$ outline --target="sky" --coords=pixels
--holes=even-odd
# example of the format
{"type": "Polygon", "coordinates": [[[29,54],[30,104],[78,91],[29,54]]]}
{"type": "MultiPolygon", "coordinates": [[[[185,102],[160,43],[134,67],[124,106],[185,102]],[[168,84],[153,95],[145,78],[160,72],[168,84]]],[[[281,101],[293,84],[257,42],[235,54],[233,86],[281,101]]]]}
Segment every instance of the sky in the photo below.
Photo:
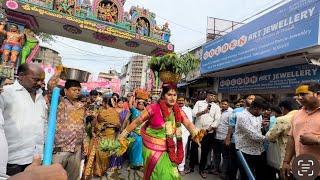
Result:
{"type": "MultiPolygon", "coordinates": [[[[158,25],[162,25],[168,21],[171,32],[171,43],[175,45],[175,52],[184,52],[195,47],[206,39],[207,17],[214,17],[233,21],[240,22],[249,17],[260,12],[269,7],[282,1],[287,2],[291,0],[225,0],[221,1],[215,0],[200,0],[196,1],[192,0],[127,0],[125,6],[125,11],[129,11],[130,7],[134,5],[138,5],[156,14],[156,20],[158,25]]],[[[115,49],[83,42],[62,37],[54,36],[56,41],[49,44],[42,43],[41,45],[55,50],[59,52],[64,66],[74,68],[85,70],[91,72],[96,77],[99,72],[106,72],[112,69],[114,69],[121,73],[122,66],[126,64],[131,56],[136,54],[129,52],[115,49]]]]}

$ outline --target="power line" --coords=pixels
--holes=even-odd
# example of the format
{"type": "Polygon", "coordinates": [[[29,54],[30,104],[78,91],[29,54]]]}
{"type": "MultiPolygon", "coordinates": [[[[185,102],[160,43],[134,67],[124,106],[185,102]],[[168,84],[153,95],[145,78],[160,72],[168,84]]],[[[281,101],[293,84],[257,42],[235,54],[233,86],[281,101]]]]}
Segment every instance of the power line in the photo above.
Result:
{"type": "MultiPolygon", "coordinates": [[[[256,15],[246,15],[240,18],[241,19],[250,19],[256,15]],[[250,17],[245,17],[248,16],[250,17]]],[[[271,4],[276,5],[272,3],[276,2],[274,1],[279,1],[277,0],[273,0],[269,2],[262,6],[264,8],[266,6],[270,5],[271,4]]],[[[257,9],[256,10],[251,12],[250,14],[252,14],[256,12],[260,12],[261,7],[257,9]]],[[[279,3],[284,3],[285,1],[289,1],[287,0],[283,0],[279,3]]],[[[244,20],[243,20],[239,22],[244,22],[244,20]]]]}
{"type": "MultiPolygon", "coordinates": [[[[82,59],[84,60],[77,59],[65,58],[67,59],[63,59],[61,60],[66,62],[69,61],[86,61],[93,62],[91,61],[101,63],[108,65],[112,65],[115,66],[116,65],[120,65],[118,64],[113,63],[109,64],[111,63],[107,63],[104,61],[95,60],[89,59],[82,59]]],[[[120,64],[124,64],[127,62],[120,62],[120,64]]]]}
{"type": "Polygon", "coordinates": [[[84,50],[70,45],[62,42],[58,40],[54,40],[56,41],[57,41],[57,42],[69,47],[73,48],[82,52],[84,52],[97,55],[105,57],[116,58],[131,58],[129,57],[122,56],[124,57],[118,56],[113,56],[102,54],[97,53],[89,51],[84,50]]]}
{"type": "Polygon", "coordinates": [[[177,52],[178,54],[182,54],[182,53],[191,49],[193,49],[193,47],[197,47],[207,42],[206,41],[207,38],[203,38],[201,39],[196,40],[198,41],[194,41],[185,45],[183,48],[179,48],[182,49],[177,52]]]}
{"type": "Polygon", "coordinates": [[[279,2],[261,11],[243,20],[238,23],[242,23],[250,19],[263,13],[281,4],[285,2],[286,1],[288,0],[283,0],[279,2]]]}
{"type": "MultiPolygon", "coordinates": [[[[239,24],[244,22],[250,19],[263,13],[283,3],[286,1],[289,1],[287,0],[283,0],[279,2],[275,4],[274,4],[271,6],[255,14],[250,16],[251,17],[246,18],[243,20],[239,22],[236,22],[239,24]]],[[[204,42],[199,45],[195,44],[197,45],[194,45],[191,47],[183,51],[180,52],[182,53],[188,51],[189,49],[193,49],[203,45],[208,42],[204,42]]],[[[230,26],[230,27],[222,31],[224,32],[232,28],[234,26],[230,26]]],[[[270,4],[271,2],[275,2],[273,1],[272,1],[267,4],[270,4]]],[[[198,40],[200,41],[203,39],[198,40]]]]}
{"type": "Polygon", "coordinates": [[[92,61],[90,60],[94,61],[107,63],[110,62],[118,62],[122,63],[131,60],[129,59],[123,59],[122,61],[120,60],[104,60],[90,59],[86,58],[84,59],[78,58],[80,59],[76,58],[71,58],[65,57],[62,59],[68,60],[72,60],[87,61],[92,61]]]}
{"type": "MultiPolygon", "coordinates": [[[[99,58],[107,57],[108,56],[100,55],[86,53],[82,54],[81,53],[79,54],[72,54],[68,53],[68,54],[65,55],[72,56],[83,56],[88,55],[93,56],[99,58]]],[[[129,58],[131,57],[111,57],[113,58],[117,58],[122,59],[129,58]]]]}
{"type": "Polygon", "coordinates": [[[160,18],[171,23],[184,28],[201,34],[207,34],[204,32],[202,32],[188,27],[174,22],[168,19],[164,18],[160,16],[157,16],[160,18]]]}

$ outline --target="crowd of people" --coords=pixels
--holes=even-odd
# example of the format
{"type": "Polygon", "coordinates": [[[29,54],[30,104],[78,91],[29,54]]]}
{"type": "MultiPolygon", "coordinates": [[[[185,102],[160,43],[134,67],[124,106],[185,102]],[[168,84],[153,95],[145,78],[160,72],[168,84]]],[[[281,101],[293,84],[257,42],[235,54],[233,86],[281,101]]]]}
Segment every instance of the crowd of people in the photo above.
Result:
{"type": "Polygon", "coordinates": [[[186,174],[195,173],[195,164],[199,164],[199,176],[206,179],[209,172],[223,179],[249,179],[247,172],[237,155],[240,151],[256,179],[288,179],[292,178],[290,163],[294,157],[304,154],[311,155],[320,161],[320,121],[316,118],[320,117],[320,83],[306,83],[296,87],[296,96],[281,99],[279,103],[273,104],[255,94],[247,94],[236,102],[230,102],[227,98],[218,102],[215,91],[206,91],[206,99],[197,101],[194,105],[186,98],[178,94],[177,87],[173,84],[163,85],[162,93],[160,98],[141,99],[135,98],[134,93],[130,93],[124,98],[115,93],[110,97],[105,97],[96,90],[91,91],[89,96],[80,95],[81,83],[75,80],[67,80],[60,92],[52,162],[52,166],[41,166],[41,157],[43,153],[49,107],[53,88],[57,87],[63,67],[58,66],[57,71],[47,84],[47,90],[43,89],[44,72],[40,67],[34,64],[23,64],[18,69],[19,79],[12,84],[5,86],[0,96],[0,157],[0,173],[10,175],[12,179],[67,179],[74,180],[105,176],[108,171],[114,171],[122,169],[126,160],[128,160],[127,170],[135,169],[143,171],[145,179],[179,179],[186,174]],[[105,139],[116,140],[120,141],[126,153],[120,156],[112,155],[99,148],[100,141],[105,139]],[[135,138],[134,142],[128,146],[125,142],[127,137],[135,138]],[[275,159],[276,154],[280,156],[279,160],[275,159]]]}
{"type": "MultiPolygon", "coordinates": [[[[193,110],[193,114],[197,128],[205,128],[208,133],[201,142],[201,153],[199,167],[199,171],[202,178],[206,178],[208,173],[219,175],[221,179],[249,179],[249,176],[244,168],[245,167],[237,155],[237,151],[241,152],[245,159],[248,166],[256,179],[291,179],[293,178],[291,165],[293,158],[303,154],[311,155],[320,162],[320,124],[316,117],[319,115],[320,97],[320,83],[305,83],[297,87],[296,92],[296,96],[283,98],[278,104],[273,104],[254,94],[246,94],[243,98],[232,104],[226,99],[219,101],[213,99],[215,93],[208,91],[206,100],[197,102],[193,110]],[[208,151],[207,146],[211,147],[213,156],[208,151]],[[204,118],[200,116],[209,112],[208,116],[204,118]],[[207,142],[207,137],[210,137],[207,142]]],[[[191,143],[191,148],[189,168],[184,172],[188,174],[194,172],[194,164],[197,160],[198,147],[196,143],[191,143]]],[[[316,179],[319,179],[320,172],[316,179]]]]}

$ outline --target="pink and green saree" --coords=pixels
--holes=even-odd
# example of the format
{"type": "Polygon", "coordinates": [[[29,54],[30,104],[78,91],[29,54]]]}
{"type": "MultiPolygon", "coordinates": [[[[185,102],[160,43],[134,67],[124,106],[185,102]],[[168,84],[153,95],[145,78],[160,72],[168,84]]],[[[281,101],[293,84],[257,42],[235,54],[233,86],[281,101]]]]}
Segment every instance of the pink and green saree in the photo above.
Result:
{"type": "MultiPolygon", "coordinates": [[[[160,179],[171,180],[178,180],[182,179],[177,170],[177,165],[172,163],[169,157],[167,150],[166,138],[165,127],[165,123],[161,111],[159,104],[154,104],[147,107],[143,112],[140,117],[143,121],[147,121],[141,130],[141,134],[143,141],[143,147],[142,151],[144,162],[145,171],[144,172],[144,180],[156,180],[160,179]]],[[[183,119],[187,118],[185,114],[181,112],[183,119]]],[[[173,123],[173,127],[175,127],[174,120],[173,123]]],[[[172,112],[170,116],[174,116],[172,112]]]]}

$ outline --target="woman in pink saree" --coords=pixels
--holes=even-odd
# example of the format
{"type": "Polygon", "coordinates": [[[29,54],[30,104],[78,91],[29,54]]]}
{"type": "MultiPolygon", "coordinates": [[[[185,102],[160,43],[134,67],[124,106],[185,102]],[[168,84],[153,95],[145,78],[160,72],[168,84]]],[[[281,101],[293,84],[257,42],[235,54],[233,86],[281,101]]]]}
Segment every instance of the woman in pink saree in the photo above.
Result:
{"type": "Polygon", "coordinates": [[[118,138],[118,139],[126,149],[126,145],[124,140],[131,131],[141,124],[145,122],[144,126],[141,129],[141,134],[143,141],[143,148],[142,152],[144,161],[144,180],[151,180],[164,179],[173,180],[182,179],[178,171],[177,166],[181,163],[184,156],[182,138],[181,125],[184,125],[191,133],[194,140],[199,143],[203,135],[203,131],[199,132],[176,103],[177,99],[177,92],[175,84],[169,84],[164,86],[161,98],[157,104],[153,104],[149,106],[143,111],[141,116],[132,122],[123,132],[118,138]],[[174,140],[173,141],[174,135],[177,139],[177,150],[174,140]]]}

